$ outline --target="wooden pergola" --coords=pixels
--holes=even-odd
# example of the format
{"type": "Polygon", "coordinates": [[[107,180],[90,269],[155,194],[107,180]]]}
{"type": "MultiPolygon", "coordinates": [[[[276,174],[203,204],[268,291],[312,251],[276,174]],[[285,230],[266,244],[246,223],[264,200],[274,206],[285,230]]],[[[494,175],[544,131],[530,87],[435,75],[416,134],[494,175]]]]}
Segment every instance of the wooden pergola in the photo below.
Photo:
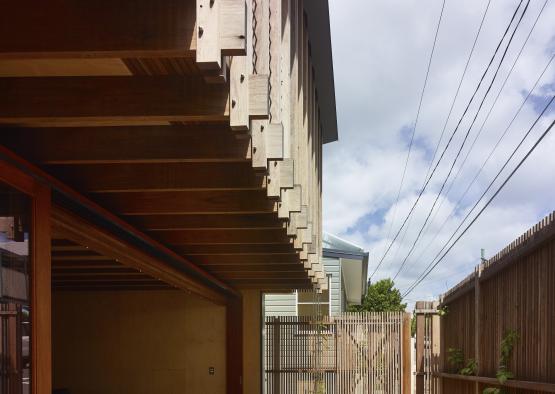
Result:
{"type": "MultiPolygon", "coordinates": [[[[164,286],[156,278],[148,277],[137,264],[91,248],[91,241],[77,236],[71,224],[80,223],[122,237],[98,221],[118,219],[118,227],[160,250],[160,261],[168,257],[181,259],[186,275],[207,273],[218,289],[260,289],[325,288],[327,284],[321,263],[321,176],[322,142],[335,139],[336,125],[321,113],[331,105],[321,92],[330,87],[318,85],[328,71],[313,63],[314,39],[310,33],[310,18],[302,1],[181,0],[59,1],[12,1],[0,16],[0,141],[5,155],[15,154],[20,163],[28,164],[54,185],[53,201],[55,208],[52,246],[53,286],[58,289],[164,286]],[[84,214],[93,207],[96,223],[90,223],[84,214]]],[[[316,56],[324,56],[319,42],[316,56]]]]}
{"type": "Polygon", "coordinates": [[[32,324],[31,345],[31,391],[35,394],[50,394],[52,376],[51,291],[111,291],[181,289],[226,307],[226,379],[228,392],[241,393],[255,372],[244,370],[242,362],[256,367],[257,357],[242,341],[259,337],[259,291],[280,291],[305,288],[326,289],[327,279],[321,263],[322,216],[322,144],[338,139],[327,2],[308,0],[52,0],[36,1],[22,0],[4,4],[0,19],[0,181],[32,198],[33,206],[30,307],[32,324]]]}

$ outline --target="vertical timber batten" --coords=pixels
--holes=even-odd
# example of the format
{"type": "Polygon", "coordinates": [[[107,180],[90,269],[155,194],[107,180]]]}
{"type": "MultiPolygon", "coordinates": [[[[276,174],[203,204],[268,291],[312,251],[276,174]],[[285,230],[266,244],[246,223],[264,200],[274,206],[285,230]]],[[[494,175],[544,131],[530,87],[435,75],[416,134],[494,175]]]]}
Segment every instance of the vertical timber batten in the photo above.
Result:
{"type": "Polygon", "coordinates": [[[50,253],[51,231],[50,214],[51,210],[50,189],[27,174],[4,161],[0,157],[0,181],[6,183],[32,198],[32,227],[31,262],[32,266],[31,273],[32,277],[31,296],[31,320],[32,324],[31,339],[31,393],[36,394],[51,394],[52,387],[51,336],[51,258],[50,253]]]}

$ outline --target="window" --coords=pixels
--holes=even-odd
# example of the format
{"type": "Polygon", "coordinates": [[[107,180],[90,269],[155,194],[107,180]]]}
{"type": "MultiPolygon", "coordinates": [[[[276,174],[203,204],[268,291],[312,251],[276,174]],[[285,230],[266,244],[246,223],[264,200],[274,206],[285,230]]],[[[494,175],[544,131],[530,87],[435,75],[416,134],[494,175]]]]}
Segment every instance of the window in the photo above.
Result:
{"type": "Polygon", "coordinates": [[[30,316],[30,275],[31,271],[30,248],[30,237],[31,199],[26,195],[0,183],[0,393],[10,394],[14,393],[25,394],[30,392],[31,355],[30,350],[31,325],[30,316]]]}
{"type": "MultiPolygon", "coordinates": [[[[322,291],[322,293],[317,293],[310,290],[297,290],[297,316],[330,316],[330,295],[329,290],[322,291]]],[[[330,279],[328,275],[328,290],[330,279]]]]}

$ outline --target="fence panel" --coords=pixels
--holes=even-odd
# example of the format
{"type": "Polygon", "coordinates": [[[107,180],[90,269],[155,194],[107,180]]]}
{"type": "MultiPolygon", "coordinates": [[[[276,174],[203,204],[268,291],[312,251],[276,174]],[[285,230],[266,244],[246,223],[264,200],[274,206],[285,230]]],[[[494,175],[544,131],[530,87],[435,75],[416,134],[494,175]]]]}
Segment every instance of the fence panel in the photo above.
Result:
{"type": "Polygon", "coordinates": [[[332,317],[298,317],[294,316],[268,317],[265,324],[265,392],[269,394],[360,394],[364,393],[389,394],[408,394],[410,390],[410,318],[407,313],[348,313],[332,317]]]}
{"type": "MultiPolygon", "coordinates": [[[[507,369],[515,376],[504,385],[507,393],[532,394],[548,392],[555,393],[555,336],[552,331],[555,326],[555,213],[552,213],[493,257],[476,267],[476,271],[441,297],[440,307],[446,312],[441,318],[435,315],[441,326],[432,336],[438,335],[441,339],[440,360],[442,367],[429,374],[442,377],[442,384],[436,388],[425,389],[419,393],[456,393],[467,394],[482,393],[486,387],[501,387],[496,377],[500,362],[503,339],[512,331],[519,336],[513,348],[507,369]],[[476,372],[470,376],[461,376],[461,366],[452,365],[449,361],[449,348],[459,350],[465,364],[472,358],[477,362],[476,372]]],[[[426,338],[417,332],[417,360],[429,358],[425,351],[426,338]]]]}

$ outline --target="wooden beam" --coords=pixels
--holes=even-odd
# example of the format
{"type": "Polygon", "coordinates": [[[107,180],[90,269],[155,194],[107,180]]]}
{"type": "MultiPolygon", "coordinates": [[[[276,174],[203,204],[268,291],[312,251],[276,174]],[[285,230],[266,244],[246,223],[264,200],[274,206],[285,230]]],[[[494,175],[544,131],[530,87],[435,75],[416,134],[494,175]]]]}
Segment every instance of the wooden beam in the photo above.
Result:
{"type": "Polygon", "coordinates": [[[87,245],[93,249],[105,255],[113,258],[128,266],[138,269],[157,279],[162,279],[169,285],[191,292],[220,304],[225,303],[225,296],[219,292],[193,279],[151,256],[130,246],[101,229],[94,226],[82,219],[60,208],[55,208],[52,212],[52,222],[57,231],[65,234],[66,238],[80,244],[87,245]]]}
{"type": "Polygon", "coordinates": [[[241,297],[234,297],[229,299],[226,308],[226,386],[228,394],[242,394],[243,392],[243,339],[243,310],[242,306],[243,302],[241,297]]]}
{"type": "Polygon", "coordinates": [[[126,193],[95,193],[96,200],[112,210],[122,215],[170,214],[193,213],[191,214],[255,213],[274,212],[274,203],[267,200],[265,193],[261,191],[191,191],[187,192],[148,192],[126,193]]]}
{"type": "Polygon", "coordinates": [[[308,275],[304,272],[295,272],[263,271],[259,272],[241,271],[227,271],[225,272],[220,272],[214,273],[223,280],[228,281],[265,280],[306,280],[308,275]]]}
{"type": "Polygon", "coordinates": [[[233,254],[244,255],[261,254],[265,255],[274,254],[289,253],[293,252],[291,245],[283,244],[245,244],[241,245],[237,244],[217,245],[199,245],[193,244],[191,245],[175,246],[171,249],[185,256],[192,256],[210,254],[233,254]]]}
{"type": "Polygon", "coordinates": [[[44,168],[50,173],[67,183],[84,192],[120,192],[143,191],[181,191],[204,190],[262,190],[265,185],[265,177],[256,175],[247,162],[217,163],[200,163],[191,162],[187,163],[132,163],[108,164],[62,165],[51,165],[44,168]]]}
{"type": "Polygon", "coordinates": [[[57,292],[62,291],[80,292],[103,291],[135,291],[158,290],[176,290],[176,289],[163,283],[156,283],[152,282],[147,284],[143,283],[113,283],[109,284],[103,283],[53,283],[52,290],[57,292]]]}
{"type": "Polygon", "coordinates": [[[221,84],[206,84],[197,78],[177,76],[100,76],[98,77],[54,77],[4,78],[0,79],[0,89],[3,93],[0,97],[0,123],[16,125],[115,125],[128,123],[184,121],[209,121],[228,120],[228,88],[221,84]]]}
{"type": "Polygon", "coordinates": [[[280,282],[274,281],[270,283],[263,283],[265,284],[255,283],[240,283],[230,282],[238,289],[255,289],[263,291],[290,291],[294,289],[311,289],[314,287],[309,280],[301,282],[295,283],[290,283],[291,281],[280,282]]]}
{"type": "Polygon", "coordinates": [[[207,265],[201,264],[202,267],[216,275],[220,272],[266,272],[270,271],[283,272],[305,272],[304,268],[299,264],[285,264],[281,263],[277,264],[270,263],[266,264],[221,264],[207,265]]]}
{"type": "MultiPolygon", "coordinates": [[[[3,4],[3,11],[0,15],[0,58],[137,57],[194,57],[197,45],[195,5],[195,1],[167,0],[120,0],[116,3],[109,1],[74,0],[69,2],[61,0],[40,1],[24,0],[3,4]]],[[[245,24],[239,21],[245,18],[244,5],[236,0],[224,0],[221,7],[222,25],[219,42],[222,55],[245,55],[245,24]]]]}
{"type": "Polygon", "coordinates": [[[164,230],[152,232],[149,234],[164,243],[172,245],[203,244],[246,244],[244,243],[257,244],[288,243],[289,239],[285,233],[284,229],[245,230],[243,229],[223,230],[215,229],[206,229],[202,230],[164,230]]]}
{"type": "Polygon", "coordinates": [[[439,373],[435,375],[444,379],[460,380],[461,381],[476,382],[497,387],[504,387],[524,389],[543,392],[555,393],[555,384],[553,383],[516,380],[511,379],[506,381],[502,386],[497,379],[492,377],[474,376],[467,376],[458,374],[444,373],[439,373]]]}
{"type": "Polygon", "coordinates": [[[194,126],[167,126],[163,126],[77,127],[49,128],[26,128],[0,129],[0,143],[22,156],[35,162],[49,164],[70,164],[103,163],[107,164],[118,163],[162,163],[247,161],[250,157],[250,142],[246,139],[236,139],[225,125],[219,125],[206,127],[194,126]]]}
{"type": "Polygon", "coordinates": [[[242,264],[246,266],[251,265],[261,265],[265,266],[271,264],[280,265],[288,265],[293,264],[301,266],[298,255],[294,253],[284,253],[282,254],[273,254],[269,255],[261,254],[214,254],[196,255],[191,259],[196,263],[204,266],[213,265],[238,265],[242,264]]]}
{"type": "Polygon", "coordinates": [[[136,216],[128,217],[129,221],[138,227],[146,231],[153,230],[186,229],[219,229],[223,230],[228,229],[266,229],[271,228],[276,229],[283,228],[283,224],[274,213],[262,213],[258,214],[242,214],[232,215],[228,214],[200,215],[192,214],[188,215],[184,214],[178,215],[154,215],[136,216]]]}

